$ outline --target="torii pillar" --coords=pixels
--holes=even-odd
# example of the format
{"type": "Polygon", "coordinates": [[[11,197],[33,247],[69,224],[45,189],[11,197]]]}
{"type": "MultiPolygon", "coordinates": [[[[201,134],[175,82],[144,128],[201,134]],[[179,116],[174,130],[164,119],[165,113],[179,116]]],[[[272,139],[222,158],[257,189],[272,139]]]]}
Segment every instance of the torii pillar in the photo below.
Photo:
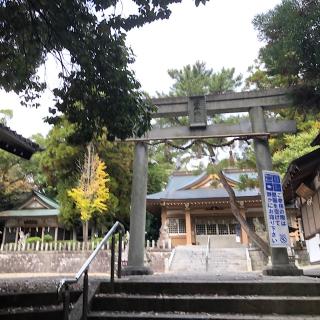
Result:
{"type": "MultiPolygon", "coordinates": [[[[258,138],[254,138],[254,148],[256,160],[256,164],[258,172],[260,189],[265,220],[265,225],[268,226],[267,221],[267,213],[265,201],[263,179],[262,170],[268,170],[272,171],[272,160],[270,151],[269,146],[268,138],[258,138]]],[[[263,270],[263,274],[267,275],[278,276],[293,276],[302,275],[302,270],[298,269],[296,266],[290,265],[287,250],[287,248],[277,248],[271,247],[271,257],[272,265],[263,270]]],[[[249,108],[249,113],[253,132],[267,132],[266,123],[264,116],[264,112],[262,107],[255,107],[250,109],[249,108]]]]}
{"type": "Polygon", "coordinates": [[[123,269],[123,275],[137,275],[152,274],[152,270],[144,265],[145,230],[146,218],[146,203],[147,187],[148,165],[148,147],[146,143],[142,142],[137,142],[135,145],[133,168],[132,192],[131,197],[130,224],[130,234],[128,260],[128,266],[123,269]]]}

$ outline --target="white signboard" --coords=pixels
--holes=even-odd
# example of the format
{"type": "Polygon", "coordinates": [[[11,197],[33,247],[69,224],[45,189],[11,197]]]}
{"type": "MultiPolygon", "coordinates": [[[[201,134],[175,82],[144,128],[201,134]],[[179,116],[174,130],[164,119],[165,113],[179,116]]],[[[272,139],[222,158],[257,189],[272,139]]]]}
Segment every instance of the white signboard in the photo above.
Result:
{"type": "Polygon", "coordinates": [[[263,170],[263,180],[265,199],[267,214],[267,221],[268,225],[270,246],[273,247],[285,247],[290,246],[288,227],[284,201],[281,183],[281,179],[279,173],[271,171],[267,171],[263,170]]]}

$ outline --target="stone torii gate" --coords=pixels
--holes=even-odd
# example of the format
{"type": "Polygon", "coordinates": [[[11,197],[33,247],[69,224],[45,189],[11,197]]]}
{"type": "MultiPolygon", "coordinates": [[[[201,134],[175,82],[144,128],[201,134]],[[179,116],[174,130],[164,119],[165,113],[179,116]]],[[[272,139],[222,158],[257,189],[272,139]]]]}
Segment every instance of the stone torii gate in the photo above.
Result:
{"type": "MultiPolygon", "coordinates": [[[[174,97],[154,99],[151,102],[159,108],[153,115],[153,118],[189,116],[189,126],[184,126],[161,129],[153,129],[141,138],[133,138],[128,141],[135,141],[135,152],[133,166],[133,175],[130,220],[130,238],[128,264],[124,271],[125,274],[148,274],[153,271],[144,266],[145,218],[146,209],[148,150],[146,141],[155,140],[194,139],[232,137],[246,137],[254,140],[254,146],[265,221],[267,221],[267,214],[263,191],[262,170],[272,170],[272,160],[270,152],[268,139],[270,135],[274,135],[282,133],[296,133],[296,123],[292,120],[285,120],[265,119],[264,111],[289,106],[291,102],[287,95],[290,91],[282,89],[274,89],[265,91],[257,91],[188,97],[174,97]],[[243,120],[236,124],[207,124],[207,116],[225,113],[238,113],[248,111],[250,120],[243,120]]],[[[271,265],[263,272],[268,275],[300,275],[301,271],[294,266],[290,265],[286,248],[271,248],[271,265]]]]}

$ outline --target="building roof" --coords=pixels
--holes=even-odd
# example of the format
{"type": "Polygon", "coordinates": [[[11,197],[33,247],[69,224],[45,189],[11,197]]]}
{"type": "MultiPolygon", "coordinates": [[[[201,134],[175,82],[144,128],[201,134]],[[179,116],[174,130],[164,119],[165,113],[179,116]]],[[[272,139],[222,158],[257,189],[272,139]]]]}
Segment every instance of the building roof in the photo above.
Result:
{"type": "Polygon", "coordinates": [[[317,170],[320,166],[320,148],[319,148],[300,157],[292,161],[289,166],[283,180],[283,191],[285,200],[289,201],[295,198],[295,192],[302,182],[307,184],[311,182],[316,174],[317,174],[317,170]]]}
{"type": "Polygon", "coordinates": [[[21,204],[15,208],[11,210],[7,210],[0,212],[0,218],[17,217],[26,217],[59,216],[59,204],[54,201],[41,193],[37,191],[33,190],[30,196],[21,204]]]}
{"type": "MultiPolygon", "coordinates": [[[[200,185],[200,181],[208,181],[209,174],[204,173],[196,176],[192,175],[179,175],[173,174],[170,178],[166,190],[156,193],[147,195],[147,201],[155,202],[169,200],[186,200],[190,199],[194,200],[225,199],[229,199],[229,196],[227,192],[224,188],[205,187],[193,188],[195,186],[200,185]]],[[[241,170],[225,170],[224,174],[229,181],[236,183],[240,181],[240,175],[247,174],[252,178],[256,178],[257,174],[256,172],[241,170]]],[[[235,190],[236,197],[241,198],[246,198],[259,197],[260,195],[259,189],[247,189],[242,191],[238,190],[235,190]]]]}
{"type": "Polygon", "coordinates": [[[173,175],[169,177],[169,180],[166,189],[168,192],[185,188],[197,181],[203,176],[204,176],[204,174],[198,175],[177,175],[173,174],[173,175]]]}
{"type": "Polygon", "coordinates": [[[50,207],[54,209],[59,209],[59,204],[57,202],[41,193],[37,191],[33,190],[33,193],[37,196],[46,204],[50,207]]]}
{"type": "Polygon", "coordinates": [[[258,177],[258,176],[257,172],[249,170],[233,171],[235,170],[224,170],[223,173],[226,178],[233,181],[237,183],[240,182],[240,177],[244,175],[246,175],[251,179],[257,179],[258,177]]]}
{"type": "Polygon", "coordinates": [[[39,217],[58,216],[59,214],[59,209],[23,209],[21,210],[8,210],[0,212],[0,218],[19,217],[39,217]]]}
{"type": "MultiPolygon", "coordinates": [[[[194,200],[197,199],[201,200],[206,199],[222,199],[229,198],[227,191],[223,188],[201,188],[199,189],[179,190],[168,192],[165,191],[149,195],[147,197],[148,200],[186,200],[190,199],[194,200]]],[[[248,189],[244,190],[234,190],[236,197],[244,198],[255,197],[260,196],[260,192],[259,189],[248,189]]]]}
{"type": "Polygon", "coordinates": [[[21,157],[25,159],[30,159],[33,154],[37,151],[42,150],[39,145],[35,143],[30,140],[25,138],[9,128],[3,124],[0,123],[0,148],[11,153],[21,157]]]}

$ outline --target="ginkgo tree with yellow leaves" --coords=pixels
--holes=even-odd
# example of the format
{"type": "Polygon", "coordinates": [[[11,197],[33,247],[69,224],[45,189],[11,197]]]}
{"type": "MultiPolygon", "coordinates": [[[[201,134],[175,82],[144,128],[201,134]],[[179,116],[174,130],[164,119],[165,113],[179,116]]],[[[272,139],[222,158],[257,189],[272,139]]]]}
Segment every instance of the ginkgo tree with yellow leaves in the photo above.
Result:
{"type": "Polygon", "coordinates": [[[77,208],[80,212],[80,217],[83,227],[83,240],[86,244],[88,240],[88,230],[89,222],[95,213],[102,214],[106,213],[108,208],[107,202],[108,202],[110,195],[108,186],[108,182],[110,181],[108,173],[106,171],[106,166],[105,164],[94,151],[92,144],[89,144],[87,148],[87,152],[85,156],[84,162],[81,168],[81,173],[78,186],[68,191],[68,195],[72,198],[77,208]]]}

